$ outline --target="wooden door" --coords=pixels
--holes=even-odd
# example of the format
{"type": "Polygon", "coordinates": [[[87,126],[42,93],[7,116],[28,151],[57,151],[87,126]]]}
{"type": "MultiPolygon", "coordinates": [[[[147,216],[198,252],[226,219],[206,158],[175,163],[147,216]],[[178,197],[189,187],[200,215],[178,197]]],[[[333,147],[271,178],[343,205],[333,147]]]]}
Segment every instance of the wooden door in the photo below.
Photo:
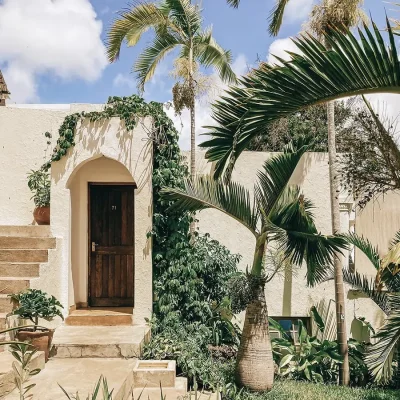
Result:
{"type": "Polygon", "coordinates": [[[105,307],[116,306],[134,306],[134,186],[124,185],[107,185],[89,184],[90,203],[90,217],[89,252],[90,256],[89,281],[89,305],[105,307]]]}

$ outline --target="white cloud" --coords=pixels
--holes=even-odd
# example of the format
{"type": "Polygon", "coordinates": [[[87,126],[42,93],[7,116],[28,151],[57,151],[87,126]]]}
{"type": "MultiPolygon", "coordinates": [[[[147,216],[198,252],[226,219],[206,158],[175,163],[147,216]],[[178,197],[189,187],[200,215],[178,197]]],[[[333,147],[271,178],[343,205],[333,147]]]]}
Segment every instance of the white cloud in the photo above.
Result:
{"type": "MultiPolygon", "coordinates": [[[[212,76],[212,89],[208,95],[204,96],[196,101],[196,145],[206,140],[206,137],[200,135],[206,132],[203,126],[214,124],[211,114],[211,102],[228,86],[220,80],[215,72],[212,76]]],[[[167,115],[172,119],[176,127],[180,133],[180,138],[179,143],[182,150],[190,150],[190,115],[189,110],[184,109],[181,116],[176,116],[172,107],[168,110],[166,110],[167,115]]],[[[233,61],[232,68],[238,76],[243,75],[248,71],[249,67],[245,56],[241,54],[233,61]]]]}
{"type": "Polygon", "coordinates": [[[96,19],[96,14],[89,0],[37,0],[33,1],[19,0],[4,0],[0,5],[0,45],[1,63],[7,67],[3,71],[12,95],[12,102],[30,102],[38,100],[36,90],[37,86],[36,80],[39,75],[48,74],[63,79],[82,79],[86,81],[93,81],[99,78],[107,63],[104,46],[100,37],[102,30],[102,22],[96,19]]]}
{"type": "Polygon", "coordinates": [[[314,0],[293,0],[288,2],[285,11],[284,22],[294,23],[293,22],[301,21],[307,18],[312,8],[314,0]]]}
{"type": "Polygon", "coordinates": [[[274,64],[280,64],[280,62],[275,58],[278,57],[284,60],[289,60],[290,57],[287,51],[298,53],[300,52],[296,45],[293,42],[291,38],[285,38],[283,39],[279,39],[274,41],[269,47],[267,61],[274,64]]]}
{"type": "Polygon", "coordinates": [[[134,89],[136,88],[136,84],[134,79],[131,76],[120,73],[118,73],[114,79],[113,82],[113,86],[121,88],[126,88],[126,87],[133,90],[134,89]]]}

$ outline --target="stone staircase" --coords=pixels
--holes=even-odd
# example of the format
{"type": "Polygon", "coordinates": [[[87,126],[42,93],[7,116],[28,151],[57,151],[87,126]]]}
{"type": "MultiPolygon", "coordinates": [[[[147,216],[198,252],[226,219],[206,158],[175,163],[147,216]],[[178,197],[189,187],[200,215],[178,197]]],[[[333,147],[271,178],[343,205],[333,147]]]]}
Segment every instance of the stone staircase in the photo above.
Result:
{"type": "Polygon", "coordinates": [[[51,237],[50,226],[0,226],[0,330],[5,328],[6,316],[12,309],[12,305],[8,296],[10,294],[22,291],[30,287],[30,281],[39,277],[39,271],[40,263],[44,263],[48,262],[48,250],[56,248],[56,239],[51,237]]]}

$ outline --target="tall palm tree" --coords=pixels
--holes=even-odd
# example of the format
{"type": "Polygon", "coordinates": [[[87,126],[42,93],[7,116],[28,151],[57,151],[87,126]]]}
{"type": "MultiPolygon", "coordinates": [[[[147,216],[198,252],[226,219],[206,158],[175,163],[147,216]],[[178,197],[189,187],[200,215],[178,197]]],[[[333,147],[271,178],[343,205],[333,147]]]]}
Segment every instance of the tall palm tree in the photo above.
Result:
{"type": "Polygon", "coordinates": [[[191,130],[191,153],[190,170],[193,178],[195,174],[195,102],[196,88],[195,73],[199,65],[205,67],[213,67],[224,82],[231,83],[236,82],[236,77],[231,67],[231,53],[220,46],[213,37],[211,28],[202,29],[202,21],[201,10],[189,0],[164,0],[157,4],[145,2],[139,3],[130,9],[121,11],[108,32],[107,43],[107,54],[110,62],[115,62],[119,58],[121,47],[124,41],[130,47],[137,45],[143,34],[150,29],[154,30],[154,37],[150,44],[142,51],[134,65],[134,70],[137,74],[139,91],[143,91],[145,85],[153,76],[159,64],[167,54],[174,50],[179,49],[178,59],[184,60],[188,66],[187,75],[183,77],[187,86],[189,97],[187,103],[190,110],[191,130]]]}
{"type": "Polygon", "coordinates": [[[378,340],[369,350],[365,359],[371,373],[374,377],[376,381],[383,383],[388,382],[393,376],[392,361],[396,353],[398,367],[395,379],[397,387],[400,387],[400,273],[400,230],[393,239],[390,245],[388,253],[384,256],[380,257],[378,249],[371,244],[367,239],[354,233],[350,234],[344,236],[348,242],[362,251],[376,269],[376,278],[372,281],[366,276],[346,270],[343,271],[344,280],[354,288],[363,292],[375,302],[382,310],[386,314],[387,318],[383,326],[375,336],[378,340]]]}
{"type": "Polygon", "coordinates": [[[258,172],[258,180],[254,189],[254,200],[251,200],[250,193],[240,184],[232,182],[225,184],[210,177],[200,177],[193,181],[187,180],[183,189],[166,188],[161,191],[168,200],[177,200],[171,207],[178,210],[198,211],[209,208],[218,210],[243,224],[255,237],[255,247],[253,263],[249,277],[252,283],[252,299],[247,305],[243,331],[236,364],[236,379],[239,384],[255,391],[263,391],[272,389],[274,374],[274,368],[269,334],[268,315],[264,289],[265,279],[263,272],[265,250],[271,246],[280,248],[288,262],[299,265],[305,260],[307,267],[307,280],[309,284],[326,276],[335,253],[345,246],[345,242],[342,238],[331,236],[324,236],[318,233],[313,220],[312,203],[301,194],[299,186],[289,185],[289,181],[302,156],[310,146],[301,138],[297,144],[288,144],[283,153],[266,161],[261,171],[258,172]]]}
{"type": "MultiPolygon", "coordinates": [[[[324,33],[328,31],[331,25],[339,27],[342,26],[348,28],[355,26],[364,18],[364,14],[359,6],[364,3],[364,0],[321,0],[320,3],[315,5],[312,10],[308,24],[310,29],[317,37],[322,38],[324,33]]],[[[335,115],[334,102],[330,100],[327,104],[328,134],[329,170],[330,180],[332,233],[340,233],[339,188],[339,180],[337,176],[336,145],[335,115]]],[[[340,353],[344,358],[343,363],[340,365],[339,384],[349,385],[349,369],[345,315],[344,296],[344,291],[342,273],[342,266],[340,257],[335,257],[335,264],[336,275],[335,282],[335,291],[337,327],[337,335],[340,353]]],[[[276,36],[281,28],[285,9],[290,0],[277,0],[274,7],[271,11],[269,18],[269,31],[271,35],[276,36]]],[[[234,8],[239,6],[240,0],[227,0],[234,8]]],[[[326,43],[328,48],[330,43],[326,43]]]]}
{"type": "MultiPolygon", "coordinates": [[[[385,92],[400,93],[400,66],[393,32],[388,21],[387,30],[390,45],[387,47],[382,35],[374,23],[372,32],[366,25],[363,30],[359,30],[361,42],[347,27],[333,28],[323,33],[325,45],[312,36],[301,36],[294,41],[301,54],[289,53],[289,61],[282,61],[283,66],[273,66],[263,63],[249,75],[241,79],[241,85],[229,89],[224,97],[213,106],[213,112],[216,125],[208,128],[212,138],[200,146],[207,149],[206,157],[211,161],[215,161],[215,178],[224,174],[229,177],[237,159],[253,138],[265,134],[270,123],[311,105],[324,103],[340,98],[361,94],[385,92]]],[[[342,322],[337,338],[342,341],[341,351],[345,351],[347,344],[342,342],[345,334],[342,322]]],[[[343,322],[344,305],[337,309],[339,316],[338,321],[343,322]]],[[[348,376],[343,368],[341,382],[346,383],[348,376]]],[[[338,278],[338,291],[342,291],[343,286],[338,278]]],[[[337,264],[335,270],[340,275],[337,264]]],[[[340,292],[339,300],[344,296],[340,292]]]]}

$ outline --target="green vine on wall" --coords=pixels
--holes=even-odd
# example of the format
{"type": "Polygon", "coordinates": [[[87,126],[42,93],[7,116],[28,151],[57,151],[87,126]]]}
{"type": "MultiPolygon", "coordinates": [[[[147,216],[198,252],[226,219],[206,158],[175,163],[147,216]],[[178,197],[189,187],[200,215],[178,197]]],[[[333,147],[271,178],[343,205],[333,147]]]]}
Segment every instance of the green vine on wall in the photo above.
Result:
{"type": "MultiPolygon", "coordinates": [[[[140,118],[147,117],[152,117],[154,121],[154,125],[156,129],[163,131],[171,128],[171,123],[163,110],[162,104],[154,102],[147,103],[140,97],[136,95],[126,97],[110,97],[103,110],[99,111],[85,112],[85,111],[68,115],[64,120],[58,131],[59,135],[55,146],[49,160],[44,163],[42,167],[43,171],[48,171],[52,162],[61,160],[67,153],[69,149],[75,145],[75,134],[78,123],[87,118],[90,122],[95,122],[109,119],[113,117],[118,117],[124,121],[127,130],[133,130],[136,126],[140,118]]],[[[163,140],[159,140],[160,144],[163,140]]]]}

